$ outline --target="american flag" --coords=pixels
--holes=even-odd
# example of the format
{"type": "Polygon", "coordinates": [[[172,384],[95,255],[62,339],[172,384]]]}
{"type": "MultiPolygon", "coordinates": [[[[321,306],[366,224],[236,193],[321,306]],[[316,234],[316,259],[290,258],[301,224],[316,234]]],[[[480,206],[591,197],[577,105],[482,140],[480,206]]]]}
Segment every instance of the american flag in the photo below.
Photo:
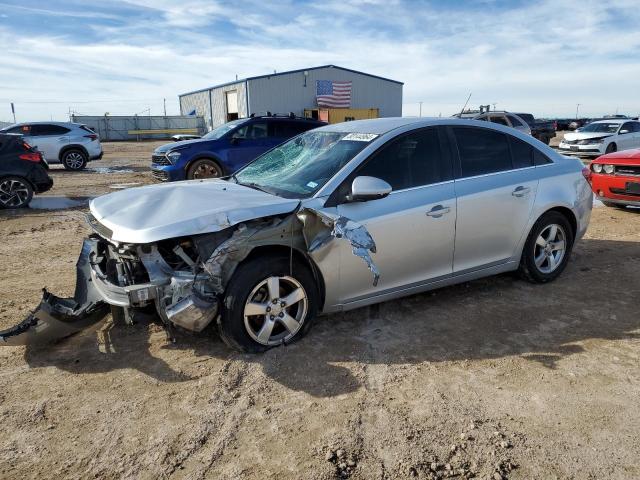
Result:
{"type": "Polygon", "coordinates": [[[319,107],[339,108],[349,108],[351,104],[351,99],[352,81],[343,81],[319,80],[316,83],[316,93],[317,103],[319,107]]]}

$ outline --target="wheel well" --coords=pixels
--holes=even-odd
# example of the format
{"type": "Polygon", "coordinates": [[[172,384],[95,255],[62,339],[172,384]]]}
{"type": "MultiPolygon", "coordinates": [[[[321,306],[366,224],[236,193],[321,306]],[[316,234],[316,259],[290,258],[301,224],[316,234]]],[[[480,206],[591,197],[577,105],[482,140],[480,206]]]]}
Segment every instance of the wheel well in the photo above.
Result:
{"type": "Polygon", "coordinates": [[[567,219],[571,226],[574,239],[577,232],[577,220],[573,212],[569,208],[563,207],[554,207],[546,212],[554,211],[559,213],[563,215],[567,219]]]}
{"type": "Polygon", "coordinates": [[[32,189],[35,195],[36,191],[36,188],[34,183],[28,178],[22,175],[12,174],[2,174],[4,175],[0,175],[0,181],[1,181],[6,178],[12,177],[19,178],[26,182],[32,189]]]}
{"type": "Polygon", "coordinates": [[[225,173],[226,175],[226,170],[222,163],[218,158],[212,156],[208,156],[204,155],[206,156],[201,156],[194,158],[188,162],[186,166],[185,167],[185,173],[187,173],[191,167],[193,163],[199,160],[209,160],[215,162],[221,170],[224,177],[225,173]]]}
{"type": "Polygon", "coordinates": [[[254,248],[245,259],[243,262],[250,260],[257,257],[274,256],[289,256],[293,250],[293,260],[309,268],[317,282],[320,299],[320,311],[323,307],[325,298],[325,285],[323,277],[319,269],[310,257],[303,252],[285,245],[267,245],[254,248]]]}
{"type": "Polygon", "coordinates": [[[59,155],[59,160],[62,161],[64,154],[71,150],[80,150],[87,158],[88,160],[89,155],[87,150],[86,149],[86,148],[81,145],[68,145],[61,149],[59,155]]]}

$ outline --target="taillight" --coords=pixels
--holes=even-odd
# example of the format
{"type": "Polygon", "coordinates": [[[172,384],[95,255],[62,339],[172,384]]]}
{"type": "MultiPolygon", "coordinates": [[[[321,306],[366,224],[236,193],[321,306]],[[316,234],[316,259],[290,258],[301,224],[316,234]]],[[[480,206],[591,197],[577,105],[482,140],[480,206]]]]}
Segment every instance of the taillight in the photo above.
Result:
{"type": "Polygon", "coordinates": [[[590,168],[586,167],[585,166],[582,170],[582,174],[587,181],[587,182],[591,183],[591,176],[592,174],[590,168]]]}
{"type": "Polygon", "coordinates": [[[84,138],[90,138],[92,142],[93,141],[94,141],[99,137],[95,134],[91,134],[89,135],[84,135],[84,138]]]}
{"type": "Polygon", "coordinates": [[[31,152],[19,155],[19,158],[22,160],[38,163],[42,161],[42,156],[40,152],[31,152]]]}

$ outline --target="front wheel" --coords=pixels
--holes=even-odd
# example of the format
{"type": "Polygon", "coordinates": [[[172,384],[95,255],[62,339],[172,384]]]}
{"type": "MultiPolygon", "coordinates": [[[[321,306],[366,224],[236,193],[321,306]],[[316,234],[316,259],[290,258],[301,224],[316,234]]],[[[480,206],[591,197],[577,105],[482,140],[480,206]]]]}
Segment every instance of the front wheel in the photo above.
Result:
{"type": "Polygon", "coordinates": [[[254,258],[240,265],[228,285],[223,304],[221,315],[218,320],[218,330],[222,339],[232,348],[249,353],[259,353],[273,347],[290,343],[299,339],[307,333],[317,312],[319,302],[317,285],[312,274],[307,267],[296,262],[292,264],[287,256],[254,258]]]}
{"type": "Polygon", "coordinates": [[[215,161],[208,159],[201,159],[195,161],[189,168],[187,174],[187,179],[191,180],[193,179],[216,178],[222,177],[223,173],[222,169],[215,161]]]}
{"type": "Polygon", "coordinates": [[[617,147],[615,143],[611,143],[606,147],[605,154],[607,154],[612,153],[617,151],[617,147]]]}
{"type": "Polygon", "coordinates": [[[33,196],[33,189],[28,181],[20,177],[11,176],[9,177],[0,178],[0,208],[23,208],[28,206],[33,196]]]}
{"type": "Polygon", "coordinates": [[[558,212],[552,211],[543,215],[534,225],[525,243],[520,263],[519,272],[523,278],[533,283],[546,283],[555,279],[562,273],[569,259],[574,240],[572,228],[565,216],[558,212]]]}

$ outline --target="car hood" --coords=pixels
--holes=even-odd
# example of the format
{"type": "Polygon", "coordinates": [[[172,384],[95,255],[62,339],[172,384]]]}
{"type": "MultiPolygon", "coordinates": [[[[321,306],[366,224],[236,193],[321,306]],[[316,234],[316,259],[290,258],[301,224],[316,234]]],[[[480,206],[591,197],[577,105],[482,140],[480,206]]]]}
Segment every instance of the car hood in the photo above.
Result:
{"type": "Polygon", "coordinates": [[[300,202],[295,199],[286,199],[227,181],[216,179],[177,182],[127,189],[98,197],[90,202],[90,212],[98,222],[111,231],[111,240],[123,243],[150,243],[169,238],[213,232],[222,230],[236,224],[258,218],[292,212],[300,202]]]}
{"type": "Polygon", "coordinates": [[[572,141],[575,140],[579,140],[595,138],[603,138],[614,135],[610,133],[600,132],[573,132],[571,133],[566,133],[563,139],[572,141]]]}
{"type": "Polygon", "coordinates": [[[207,142],[211,142],[213,140],[205,139],[192,139],[190,140],[186,140],[175,142],[168,143],[160,146],[155,149],[154,153],[158,154],[162,154],[168,152],[169,150],[173,150],[189,146],[193,146],[199,143],[207,142]]]}

